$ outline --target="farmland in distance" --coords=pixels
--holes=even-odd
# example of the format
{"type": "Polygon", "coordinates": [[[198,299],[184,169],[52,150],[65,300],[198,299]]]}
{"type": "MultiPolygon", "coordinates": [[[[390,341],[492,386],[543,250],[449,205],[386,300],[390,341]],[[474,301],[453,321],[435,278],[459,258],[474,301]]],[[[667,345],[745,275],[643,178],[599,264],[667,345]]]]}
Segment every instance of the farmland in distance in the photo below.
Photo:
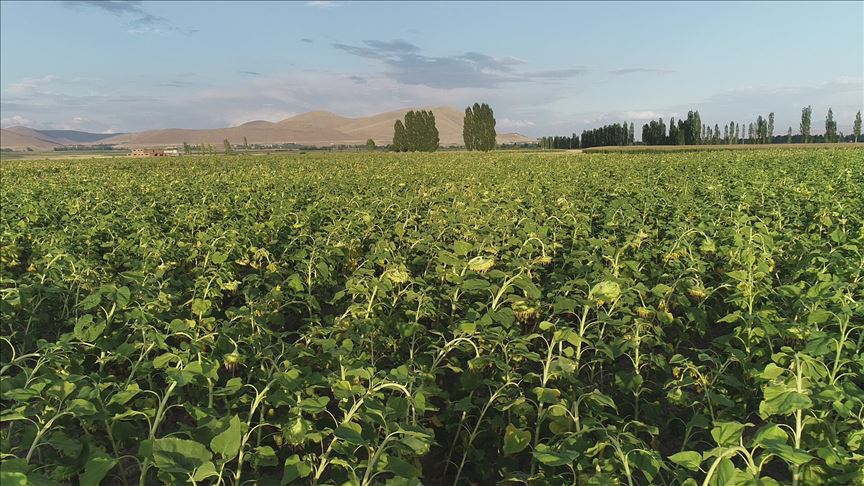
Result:
{"type": "Polygon", "coordinates": [[[288,157],[228,156],[146,160],[3,161],[0,167],[0,289],[2,293],[0,449],[4,478],[40,484],[360,484],[861,484],[864,466],[864,151],[831,148],[680,153],[307,154],[288,157]]]}

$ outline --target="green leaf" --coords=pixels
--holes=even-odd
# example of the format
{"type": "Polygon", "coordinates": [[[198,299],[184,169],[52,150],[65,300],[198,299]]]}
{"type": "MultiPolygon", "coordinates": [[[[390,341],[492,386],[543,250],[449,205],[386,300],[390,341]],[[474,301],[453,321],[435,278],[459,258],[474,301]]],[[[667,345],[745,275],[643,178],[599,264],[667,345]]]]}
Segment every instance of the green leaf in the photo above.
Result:
{"type": "Polygon", "coordinates": [[[692,471],[699,471],[702,458],[700,453],[693,451],[683,451],[667,457],[668,459],[675,463],[692,471]]]}
{"type": "Polygon", "coordinates": [[[131,297],[131,293],[129,288],[125,286],[120,286],[122,287],[117,288],[113,296],[113,299],[118,309],[123,309],[127,306],[129,302],[131,297]]]}
{"type": "Polygon", "coordinates": [[[538,401],[542,403],[557,403],[561,393],[560,390],[541,387],[535,387],[533,391],[537,397],[538,401]]]}
{"type": "Polygon", "coordinates": [[[339,425],[334,432],[334,435],[338,438],[355,445],[366,445],[366,441],[361,434],[361,429],[359,425],[351,422],[345,424],[339,425]]]}
{"type": "Polygon", "coordinates": [[[556,451],[551,449],[546,445],[541,443],[537,445],[537,447],[531,454],[540,462],[545,465],[554,467],[567,465],[573,463],[580,454],[576,451],[562,450],[556,451]]]}
{"type": "Polygon", "coordinates": [[[214,437],[211,441],[210,446],[213,451],[219,454],[226,459],[235,457],[239,451],[241,444],[242,424],[238,416],[236,414],[230,419],[228,428],[224,431],[214,437]]]}
{"type": "Polygon", "coordinates": [[[197,315],[201,315],[203,316],[208,314],[212,306],[212,301],[195,298],[192,303],[192,312],[197,315]]]}
{"type": "Polygon", "coordinates": [[[454,244],[454,254],[458,256],[462,256],[466,255],[473,249],[473,245],[470,243],[462,241],[456,241],[454,244]]]}
{"type": "Polygon", "coordinates": [[[205,445],[195,441],[170,437],[153,440],[151,445],[147,443],[152,441],[145,441],[141,442],[141,448],[145,449],[150,445],[154,464],[158,469],[171,473],[190,473],[207,462],[212,460],[212,454],[205,445]]]}
{"type": "Polygon", "coordinates": [[[28,484],[27,476],[23,473],[19,472],[4,471],[0,471],[0,483],[4,486],[27,486],[28,484]]]}
{"type": "Polygon", "coordinates": [[[86,342],[92,342],[102,335],[106,326],[106,322],[102,321],[96,322],[94,324],[94,316],[89,314],[83,316],[76,321],[73,332],[74,336],[81,341],[86,342]]]}
{"type": "Polygon", "coordinates": [[[291,484],[298,479],[307,477],[312,472],[312,468],[304,462],[301,459],[297,454],[293,454],[285,460],[283,471],[283,477],[281,481],[281,485],[291,484]]]}
{"type": "Polygon", "coordinates": [[[415,467],[409,463],[395,456],[388,456],[386,470],[392,472],[398,476],[405,478],[413,478],[418,477],[419,473],[415,467]]]}
{"type": "Polygon", "coordinates": [[[200,482],[210,477],[219,476],[218,472],[216,470],[215,465],[209,461],[196,468],[193,474],[193,478],[196,482],[200,482]]]}
{"type": "Polygon", "coordinates": [[[822,309],[816,309],[808,315],[807,319],[807,323],[811,325],[824,323],[832,317],[832,313],[826,310],[822,309]]]}
{"type": "Polygon", "coordinates": [[[754,443],[764,447],[768,445],[779,444],[785,444],[788,440],[788,435],[782,428],[775,424],[766,424],[757,431],[753,438],[754,443]]]}
{"type": "Polygon", "coordinates": [[[765,368],[761,374],[761,377],[767,380],[773,380],[782,375],[785,370],[777,365],[773,363],[769,363],[765,368]]]}
{"type": "Polygon", "coordinates": [[[517,428],[512,424],[508,424],[505,429],[503,451],[505,455],[515,454],[525,449],[530,443],[532,435],[530,431],[517,428]]]}
{"type": "Polygon", "coordinates": [[[96,406],[91,402],[87,400],[81,399],[73,399],[69,404],[66,410],[70,412],[79,417],[85,416],[94,415],[98,413],[96,406]]]}
{"type": "Polygon", "coordinates": [[[466,291],[473,292],[486,290],[490,287],[490,283],[488,281],[480,279],[466,279],[462,284],[462,288],[466,291]]]}
{"type": "Polygon", "coordinates": [[[810,398],[785,385],[777,386],[766,386],[763,391],[764,395],[764,400],[760,403],[759,410],[760,417],[766,418],[775,415],[787,415],[799,410],[810,408],[812,405],[810,398]]]}
{"type": "Polygon", "coordinates": [[[748,424],[742,424],[734,421],[732,422],[714,422],[715,426],[711,431],[712,436],[718,445],[723,446],[734,446],[739,445],[744,429],[748,424]]]}
{"type": "Polygon", "coordinates": [[[101,300],[101,292],[94,292],[79,302],[79,307],[84,311],[92,309],[96,307],[100,304],[101,300]]]}
{"type": "Polygon", "coordinates": [[[301,410],[308,413],[316,414],[321,412],[325,410],[329,402],[330,398],[326,396],[316,396],[302,399],[299,403],[301,410]]]}
{"type": "Polygon", "coordinates": [[[601,300],[605,302],[612,302],[621,296],[621,289],[618,283],[611,281],[604,281],[597,284],[590,290],[589,295],[592,298],[596,300],[601,300]]]}
{"type": "Polygon", "coordinates": [[[715,486],[732,486],[734,483],[734,479],[736,475],[736,469],[733,462],[728,458],[722,458],[720,461],[714,475],[711,479],[710,485],[715,486]]]}
{"type": "Polygon", "coordinates": [[[135,397],[140,391],[139,385],[135,383],[132,383],[123,391],[114,394],[111,398],[108,403],[109,404],[125,405],[128,401],[135,397]]]}
{"type": "Polygon", "coordinates": [[[798,466],[804,465],[814,459],[814,457],[804,451],[797,449],[790,445],[783,443],[770,443],[765,449],[769,452],[776,454],[788,463],[798,466]]]}
{"type": "Polygon", "coordinates": [[[79,477],[79,486],[95,486],[99,485],[108,472],[117,464],[117,460],[102,454],[90,456],[85,466],[84,471],[79,477]]]}

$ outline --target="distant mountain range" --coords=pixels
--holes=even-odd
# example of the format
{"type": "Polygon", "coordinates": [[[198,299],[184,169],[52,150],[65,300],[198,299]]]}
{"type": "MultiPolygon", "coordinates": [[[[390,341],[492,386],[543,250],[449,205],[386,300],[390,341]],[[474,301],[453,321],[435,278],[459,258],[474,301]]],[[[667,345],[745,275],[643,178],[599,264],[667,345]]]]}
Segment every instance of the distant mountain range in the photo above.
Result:
{"type": "Polygon", "coordinates": [[[49,150],[55,147],[73,145],[86,145],[99,143],[103,140],[120,135],[116,133],[108,134],[101,134],[70,130],[38,130],[20,126],[16,126],[5,129],[0,129],[0,143],[1,147],[20,148],[30,147],[34,149],[45,149],[49,150]]]}
{"type": "MultiPolygon", "coordinates": [[[[180,129],[172,128],[120,134],[99,134],[66,130],[37,130],[24,127],[14,127],[0,130],[0,146],[12,148],[30,147],[36,150],[51,150],[55,147],[70,145],[87,145],[104,144],[124,148],[179,146],[184,143],[221,145],[226,138],[233,144],[244,144],[244,139],[250,144],[267,144],[290,143],[324,146],[333,145],[362,145],[370,138],[378,144],[388,144],[392,141],[393,125],[397,119],[402,119],[409,109],[403,109],[360,118],[348,118],[330,112],[316,111],[301,114],[278,122],[252,121],[235,127],[210,129],[180,129]]],[[[444,106],[431,108],[435,116],[441,145],[459,145],[463,144],[462,131],[464,113],[454,108],[444,106]]],[[[503,144],[529,142],[533,140],[518,133],[498,133],[497,142],[503,144]]]]}

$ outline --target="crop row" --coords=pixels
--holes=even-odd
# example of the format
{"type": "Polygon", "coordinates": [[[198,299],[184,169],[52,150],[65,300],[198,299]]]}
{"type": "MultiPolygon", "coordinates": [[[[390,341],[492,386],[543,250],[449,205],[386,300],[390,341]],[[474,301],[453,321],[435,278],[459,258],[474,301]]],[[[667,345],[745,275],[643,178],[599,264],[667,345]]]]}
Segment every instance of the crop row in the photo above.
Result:
{"type": "Polygon", "coordinates": [[[92,160],[3,162],[0,229],[0,393],[0,479],[5,484],[421,484],[852,484],[864,482],[864,288],[864,166],[860,151],[823,149],[659,154],[321,154],[286,157],[183,158],[169,161],[92,160]]]}

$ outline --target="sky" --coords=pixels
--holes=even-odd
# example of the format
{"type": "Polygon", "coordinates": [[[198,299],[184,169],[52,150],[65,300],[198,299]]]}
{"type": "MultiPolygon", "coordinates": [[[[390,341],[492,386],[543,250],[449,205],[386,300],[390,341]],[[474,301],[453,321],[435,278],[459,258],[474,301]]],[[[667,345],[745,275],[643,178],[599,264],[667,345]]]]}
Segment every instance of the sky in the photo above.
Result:
{"type": "Polygon", "coordinates": [[[572,133],[614,122],[632,122],[639,127],[650,119],[686,116],[687,110],[699,109],[703,122],[722,126],[731,121],[745,124],[774,111],[778,135],[790,125],[797,134],[802,106],[813,106],[813,133],[822,133],[827,109],[832,107],[840,132],[849,133],[856,112],[864,107],[864,2],[547,2],[428,2],[175,2],[97,1],[27,2],[1,1],[0,6],[0,126],[24,125],[40,129],[72,129],[108,133],[163,128],[210,128],[231,126],[258,119],[277,121],[306,111],[327,110],[346,116],[364,116],[402,108],[446,105],[461,109],[477,101],[491,103],[499,131],[536,136],[572,133]]]}

